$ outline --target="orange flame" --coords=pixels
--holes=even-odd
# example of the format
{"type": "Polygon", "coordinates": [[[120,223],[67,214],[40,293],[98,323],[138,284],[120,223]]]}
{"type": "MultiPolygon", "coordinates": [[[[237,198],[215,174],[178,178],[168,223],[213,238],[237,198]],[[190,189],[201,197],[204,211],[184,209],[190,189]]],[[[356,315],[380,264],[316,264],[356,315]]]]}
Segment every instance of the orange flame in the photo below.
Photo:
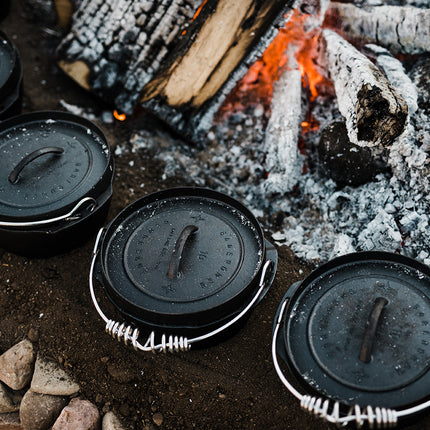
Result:
{"type": "Polygon", "coordinates": [[[255,62],[244,77],[238,84],[219,111],[217,117],[222,118],[224,114],[228,114],[244,105],[249,105],[249,102],[261,103],[267,106],[270,105],[273,89],[273,83],[278,80],[283,70],[288,67],[289,61],[288,55],[293,52],[302,76],[303,87],[309,88],[311,101],[317,97],[319,87],[326,86],[331,88],[332,84],[319,73],[316,65],[317,45],[320,29],[311,26],[308,22],[316,17],[302,13],[299,9],[295,9],[285,16],[287,20],[285,27],[280,29],[277,35],[265,51],[260,59],[255,62]],[[243,103],[240,99],[248,101],[243,103]]]}
{"type": "Polygon", "coordinates": [[[121,121],[125,121],[126,119],[126,114],[122,113],[121,114],[116,110],[113,111],[113,115],[117,120],[121,121]]]}
{"type": "MultiPolygon", "coordinates": [[[[196,11],[190,22],[193,22],[199,15],[202,9],[207,2],[207,0],[203,0],[202,4],[199,7],[196,11]]],[[[183,30],[181,34],[182,36],[186,34],[187,32],[187,30],[183,30]]]]}
{"type": "MultiPolygon", "coordinates": [[[[286,50],[290,47],[295,47],[295,55],[304,85],[310,89],[312,101],[318,94],[317,86],[325,80],[318,71],[315,64],[316,48],[320,30],[313,28],[307,30],[308,23],[307,22],[310,18],[308,14],[304,14],[297,9],[292,11],[284,28],[280,29],[279,33],[263,54],[262,58],[255,63],[250,69],[256,68],[262,70],[262,79],[268,83],[272,83],[277,80],[288,61],[286,50]]],[[[255,74],[255,71],[250,72],[255,74]]],[[[269,95],[271,97],[271,90],[269,95]]]]}

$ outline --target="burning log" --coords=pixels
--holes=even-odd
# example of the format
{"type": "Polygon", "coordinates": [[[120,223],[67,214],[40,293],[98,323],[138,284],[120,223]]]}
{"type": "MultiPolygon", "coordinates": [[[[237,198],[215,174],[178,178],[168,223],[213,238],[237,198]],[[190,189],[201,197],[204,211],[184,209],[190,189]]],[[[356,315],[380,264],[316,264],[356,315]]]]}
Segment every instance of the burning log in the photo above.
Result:
{"type": "Polygon", "coordinates": [[[267,154],[266,159],[266,169],[269,173],[268,178],[263,184],[265,194],[284,194],[292,190],[296,183],[301,173],[302,165],[298,148],[298,141],[302,111],[301,92],[302,85],[301,74],[296,63],[295,68],[284,71],[280,78],[274,85],[271,108],[271,116],[265,134],[264,146],[267,154]]]}
{"type": "Polygon", "coordinates": [[[333,179],[337,184],[342,186],[347,185],[356,186],[364,184],[370,181],[379,173],[383,171],[385,167],[384,163],[373,155],[370,148],[358,146],[351,143],[348,138],[345,123],[340,121],[329,124],[322,132],[318,148],[320,167],[321,172],[325,175],[333,179]]]}
{"type": "Polygon", "coordinates": [[[339,109],[346,121],[349,139],[355,145],[372,147],[379,146],[388,146],[403,132],[407,118],[408,112],[407,105],[380,70],[364,55],[333,31],[326,29],[321,32],[320,43],[320,63],[327,73],[329,78],[333,81],[339,105],[339,109]]]}
{"type": "Polygon", "coordinates": [[[228,93],[274,37],[280,24],[293,1],[280,2],[275,0],[242,0],[235,2],[223,0],[160,0],[156,2],[147,0],[84,0],[74,17],[72,29],[58,49],[58,63],[63,70],[85,88],[93,91],[125,113],[131,113],[136,105],[141,104],[164,119],[183,135],[195,138],[200,130],[209,129],[213,115],[228,93]]]}
{"type": "Polygon", "coordinates": [[[324,25],[340,32],[343,37],[353,43],[376,43],[385,47],[393,53],[418,54],[430,51],[430,9],[426,9],[388,5],[360,8],[348,3],[331,2],[326,14],[324,25]]]}
{"type": "Polygon", "coordinates": [[[392,56],[388,50],[377,45],[370,44],[364,46],[366,54],[374,55],[376,63],[384,73],[389,81],[396,89],[407,104],[408,106],[409,115],[413,115],[418,109],[418,95],[416,87],[406,73],[401,62],[392,56]]]}

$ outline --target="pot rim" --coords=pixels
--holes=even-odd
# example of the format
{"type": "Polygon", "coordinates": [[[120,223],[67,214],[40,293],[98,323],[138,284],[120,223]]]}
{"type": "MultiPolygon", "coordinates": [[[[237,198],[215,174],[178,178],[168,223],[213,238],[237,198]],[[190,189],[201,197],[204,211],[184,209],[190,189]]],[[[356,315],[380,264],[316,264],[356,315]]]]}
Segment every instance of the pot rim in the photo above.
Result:
{"type": "MultiPolygon", "coordinates": [[[[317,279],[332,272],[343,265],[350,263],[363,263],[370,261],[381,263],[386,262],[393,265],[393,269],[402,267],[415,270],[415,275],[424,275],[430,278],[430,267],[412,258],[402,255],[385,251],[362,251],[337,257],[314,270],[304,279],[291,285],[278,307],[274,322],[272,336],[272,359],[279,378],[284,385],[301,403],[303,407],[332,423],[345,425],[349,422],[354,422],[359,419],[363,422],[373,423],[380,411],[384,409],[384,418],[381,418],[381,422],[394,423],[400,418],[415,414],[430,407],[430,392],[424,393],[427,384],[421,380],[421,385],[418,396],[409,401],[404,400],[397,403],[392,399],[387,402],[395,405],[391,409],[380,405],[364,406],[360,403],[368,401],[360,399],[351,405],[351,399],[338,399],[328,389],[316,388],[305,380],[300,370],[295,367],[293,359],[286,343],[285,335],[291,314],[303,294],[310,289],[317,279]],[[282,358],[289,371],[285,374],[279,363],[278,356],[282,358]],[[320,408],[326,404],[324,411],[320,408]]],[[[425,374],[409,383],[406,389],[411,388],[415,382],[420,380],[425,374]]],[[[377,403],[384,402],[383,393],[378,395],[377,403]]]]}
{"type": "Polygon", "coordinates": [[[78,195],[69,203],[53,209],[49,209],[42,213],[26,215],[0,215],[0,227],[11,228],[26,228],[44,224],[51,224],[66,219],[71,216],[81,208],[87,207],[87,201],[91,200],[96,204],[98,197],[102,194],[112,185],[114,173],[114,158],[108,141],[102,129],[93,122],[77,115],[68,112],[49,110],[44,110],[19,115],[12,117],[0,122],[0,134],[8,129],[19,126],[25,126],[26,123],[49,120],[60,121],[66,124],[70,123],[75,126],[82,127],[89,129],[99,138],[103,145],[99,150],[104,153],[106,161],[102,172],[98,178],[94,180],[92,187],[82,194],[78,195]]]}
{"type": "MultiPolygon", "coordinates": [[[[213,321],[213,313],[219,318],[219,310],[224,307],[237,308],[243,300],[252,293],[265,261],[266,251],[266,246],[262,229],[255,217],[242,203],[222,193],[207,188],[197,187],[177,187],[151,193],[133,202],[120,212],[109,224],[106,228],[100,243],[100,264],[104,283],[113,299],[113,303],[119,310],[126,309],[128,314],[143,314],[147,317],[135,317],[139,321],[157,322],[161,319],[167,324],[178,325],[177,320],[186,317],[200,322],[203,315],[205,322],[213,321]],[[258,235],[261,248],[261,257],[258,261],[258,265],[248,283],[241,288],[236,294],[225,301],[204,309],[200,309],[194,312],[187,312],[173,313],[158,311],[152,312],[141,308],[127,298],[118,294],[108,275],[109,269],[106,265],[106,260],[110,238],[130,215],[152,203],[159,201],[173,199],[177,197],[184,198],[201,198],[208,201],[215,200],[221,204],[235,208],[245,215],[252,224],[258,235]]],[[[191,302],[187,301],[185,306],[191,302]]]]}

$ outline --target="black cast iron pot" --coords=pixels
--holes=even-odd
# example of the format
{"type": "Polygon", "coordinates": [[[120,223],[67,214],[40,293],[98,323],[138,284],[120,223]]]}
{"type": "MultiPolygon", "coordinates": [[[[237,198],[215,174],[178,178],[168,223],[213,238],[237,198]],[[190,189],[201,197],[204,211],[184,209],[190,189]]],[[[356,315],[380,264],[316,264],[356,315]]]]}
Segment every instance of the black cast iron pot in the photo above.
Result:
{"type": "Polygon", "coordinates": [[[104,221],[112,193],[112,186],[114,163],[108,142],[102,131],[93,123],[83,118],[65,112],[47,111],[22,115],[6,120],[0,124],[0,247],[19,254],[30,256],[46,256],[63,252],[84,242],[104,221]]]}
{"type": "Polygon", "coordinates": [[[343,426],[349,423],[372,427],[385,428],[396,425],[399,419],[410,419],[430,406],[430,268],[415,260],[398,254],[375,251],[349,254],[335,259],[320,267],[302,281],[291,286],[281,303],[274,324],[272,354],[278,376],[291,393],[298,398],[305,409],[333,423],[343,426]],[[286,366],[282,370],[278,356],[286,366]]]}
{"type": "Polygon", "coordinates": [[[0,121],[20,113],[21,109],[22,75],[22,65],[20,56],[18,50],[9,38],[4,33],[0,31],[0,121]]]}
{"type": "Polygon", "coordinates": [[[107,332],[119,339],[132,342],[135,348],[143,350],[171,350],[186,349],[193,343],[204,345],[220,340],[222,334],[229,333],[252,307],[260,301],[273,280],[276,271],[277,253],[274,247],[264,239],[261,227],[250,211],[240,203],[226,195],[205,188],[176,188],[162,191],[143,197],[126,208],[101,232],[96,244],[90,277],[90,287],[95,306],[106,323],[107,332]],[[94,293],[93,272],[102,285],[106,294],[127,321],[122,325],[106,317],[99,306],[94,293]],[[148,341],[142,345],[137,339],[139,328],[148,341]]]}

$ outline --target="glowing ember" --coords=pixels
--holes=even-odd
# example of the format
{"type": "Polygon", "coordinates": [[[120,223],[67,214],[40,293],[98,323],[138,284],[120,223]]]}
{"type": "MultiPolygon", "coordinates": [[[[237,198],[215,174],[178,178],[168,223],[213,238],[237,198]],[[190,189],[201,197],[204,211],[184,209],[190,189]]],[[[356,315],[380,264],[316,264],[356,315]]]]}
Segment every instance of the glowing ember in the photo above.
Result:
{"type": "MultiPolygon", "coordinates": [[[[199,7],[196,11],[191,21],[192,22],[198,17],[202,9],[207,2],[207,0],[203,0],[202,4],[199,7]]],[[[186,34],[187,32],[187,30],[183,30],[181,34],[182,36],[186,34]]]]}
{"type": "Polygon", "coordinates": [[[121,121],[125,121],[126,119],[126,114],[122,113],[121,114],[116,110],[113,111],[113,115],[117,120],[121,121]]]}
{"type": "Polygon", "coordinates": [[[332,88],[332,84],[319,73],[315,65],[317,41],[321,29],[319,23],[315,25],[315,17],[301,12],[297,8],[285,17],[287,21],[284,28],[281,28],[278,34],[260,58],[249,70],[245,76],[238,84],[219,111],[218,118],[251,103],[260,103],[269,107],[273,89],[273,82],[277,81],[281,73],[289,65],[288,56],[293,54],[298,64],[302,77],[303,86],[309,89],[311,101],[317,96],[319,87],[323,86],[332,88]]]}

